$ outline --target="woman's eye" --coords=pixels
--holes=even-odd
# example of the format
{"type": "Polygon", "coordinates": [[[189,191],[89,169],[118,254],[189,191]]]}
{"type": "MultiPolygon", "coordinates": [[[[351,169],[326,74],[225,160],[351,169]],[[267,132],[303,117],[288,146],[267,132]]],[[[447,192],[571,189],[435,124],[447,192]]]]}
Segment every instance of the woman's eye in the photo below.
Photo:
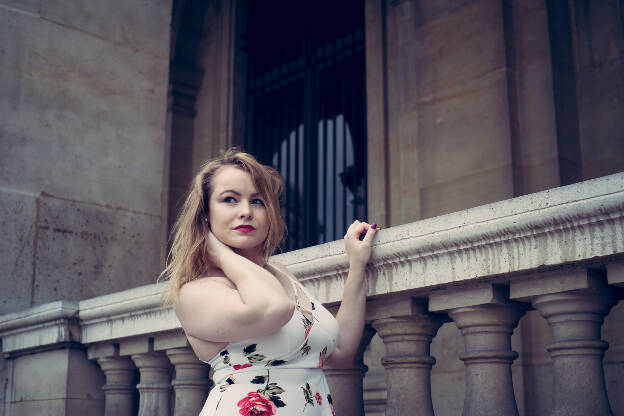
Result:
{"type": "Polygon", "coordinates": [[[230,196],[231,197],[225,197],[223,201],[227,203],[234,203],[236,202],[235,198],[230,196]]]}
{"type": "Polygon", "coordinates": [[[255,204],[264,205],[264,202],[260,199],[254,199],[252,202],[252,204],[255,204]]]}

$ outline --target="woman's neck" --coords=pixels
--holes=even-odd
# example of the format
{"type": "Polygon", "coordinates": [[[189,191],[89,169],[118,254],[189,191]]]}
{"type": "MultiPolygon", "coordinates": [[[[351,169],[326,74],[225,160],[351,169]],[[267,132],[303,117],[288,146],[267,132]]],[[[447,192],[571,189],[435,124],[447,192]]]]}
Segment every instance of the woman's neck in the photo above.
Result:
{"type": "Polygon", "coordinates": [[[256,248],[249,249],[233,249],[238,254],[259,265],[263,267],[266,262],[263,255],[261,251],[256,248]]]}

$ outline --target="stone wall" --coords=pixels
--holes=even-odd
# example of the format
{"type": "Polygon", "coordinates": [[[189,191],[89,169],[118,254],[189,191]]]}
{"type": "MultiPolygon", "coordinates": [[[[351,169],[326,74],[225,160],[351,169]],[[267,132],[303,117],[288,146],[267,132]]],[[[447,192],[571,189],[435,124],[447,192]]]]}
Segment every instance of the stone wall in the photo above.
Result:
{"type": "Polygon", "coordinates": [[[168,69],[170,2],[119,1],[115,4],[95,2],[44,1],[33,2],[0,1],[1,53],[3,63],[0,67],[0,138],[3,150],[0,154],[0,201],[2,212],[1,312],[6,312],[58,299],[80,299],[152,282],[159,270],[161,200],[168,69]]]}
{"type": "MultiPolygon", "coordinates": [[[[161,193],[163,189],[166,108],[169,61],[170,0],[147,2],[132,0],[98,1],[0,0],[0,148],[0,310],[5,313],[60,299],[82,299],[154,282],[161,267],[161,193]]],[[[4,398],[6,369],[0,366],[0,384],[4,398]]]]}
{"type": "MultiPolygon", "coordinates": [[[[378,156],[369,160],[369,213],[375,221],[392,226],[620,171],[624,165],[623,108],[622,67],[624,28],[622,22],[623,3],[549,2],[534,0],[475,0],[455,1],[409,0],[389,1],[367,0],[366,5],[367,89],[369,154],[378,156]]],[[[514,365],[514,383],[520,414],[545,414],[553,382],[547,376],[553,364],[544,349],[551,336],[544,319],[532,310],[523,318],[513,337],[514,348],[521,355],[514,365]]],[[[463,406],[463,363],[446,357],[456,357],[463,347],[459,332],[453,323],[442,326],[431,346],[432,355],[439,358],[431,376],[436,414],[458,414],[463,406]]],[[[366,355],[369,372],[365,381],[372,404],[380,385],[382,344],[375,336],[366,355]]],[[[619,349],[609,351],[605,363],[606,374],[620,367],[624,357],[619,349]]],[[[617,346],[623,338],[607,321],[604,337],[617,346]]],[[[615,308],[608,319],[615,323],[623,310],[615,308]]]]}

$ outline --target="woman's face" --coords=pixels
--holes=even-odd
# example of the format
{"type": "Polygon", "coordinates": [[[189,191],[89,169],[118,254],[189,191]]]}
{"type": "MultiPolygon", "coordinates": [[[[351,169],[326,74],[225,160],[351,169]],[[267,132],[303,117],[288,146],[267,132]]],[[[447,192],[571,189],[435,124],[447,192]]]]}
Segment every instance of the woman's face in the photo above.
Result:
{"type": "Polygon", "coordinates": [[[212,193],[209,199],[209,218],[211,230],[220,241],[229,246],[242,255],[249,258],[257,257],[262,251],[262,245],[268,235],[269,225],[268,215],[263,197],[258,192],[251,178],[250,174],[234,166],[225,166],[218,169],[212,178],[212,193]]]}

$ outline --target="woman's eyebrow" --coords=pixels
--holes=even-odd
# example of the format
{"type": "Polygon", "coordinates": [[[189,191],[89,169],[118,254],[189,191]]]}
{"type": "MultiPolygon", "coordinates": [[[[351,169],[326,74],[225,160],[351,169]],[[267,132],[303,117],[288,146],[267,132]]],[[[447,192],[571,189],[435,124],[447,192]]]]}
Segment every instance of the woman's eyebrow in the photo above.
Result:
{"type": "Polygon", "coordinates": [[[230,189],[226,189],[228,190],[225,190],[219,193],[219,197],[220,196],[227,193],[233,193],[240,196],[241,194],[237,191],[230,189]]]}
{"type": "MultiPolygon", "coordinates": [[[[239,196],[241,196],[241,193],[235,190],[229,189],[228,189],[219,193],[219,197],[220,196],[227,193],[233,193],[239,196]]],[[[249,195],[252,197],[257,197],[262,195],[258,192],[256,192],[249,195]]]]}

